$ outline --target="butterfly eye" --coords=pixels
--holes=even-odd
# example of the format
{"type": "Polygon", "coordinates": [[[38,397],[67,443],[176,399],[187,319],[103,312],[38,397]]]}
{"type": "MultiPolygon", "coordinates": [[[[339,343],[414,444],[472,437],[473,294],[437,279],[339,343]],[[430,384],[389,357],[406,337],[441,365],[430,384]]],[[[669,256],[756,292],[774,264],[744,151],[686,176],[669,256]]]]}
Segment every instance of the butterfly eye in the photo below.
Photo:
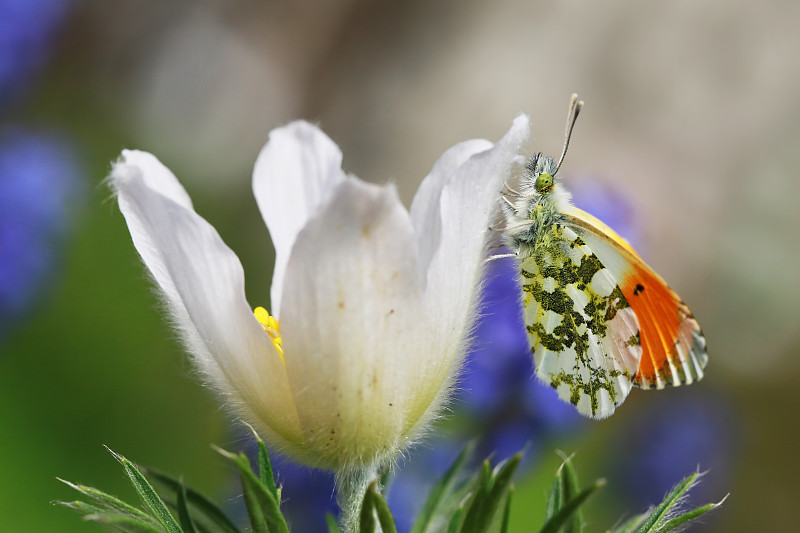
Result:
{"type": "Polygon", "coordinates": [[[537,193],[542,193],[549,192],[553,187],[553,176],[547,173],[541,173],[537,178],[535,184],[535,188],[537,193]]]}

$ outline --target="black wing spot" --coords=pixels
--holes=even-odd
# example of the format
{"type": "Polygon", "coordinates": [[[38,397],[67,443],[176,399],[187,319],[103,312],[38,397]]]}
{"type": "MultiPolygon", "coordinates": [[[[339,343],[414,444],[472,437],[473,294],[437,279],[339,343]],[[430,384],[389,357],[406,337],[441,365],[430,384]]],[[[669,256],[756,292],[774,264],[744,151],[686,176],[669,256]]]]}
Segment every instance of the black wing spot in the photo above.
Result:
{"type": "Polygon", "coordinates": [[[633,294],[636,296],[637,296],[644,291],[645,287],[641,284],[637,284],[634,290],[633,294]]]}

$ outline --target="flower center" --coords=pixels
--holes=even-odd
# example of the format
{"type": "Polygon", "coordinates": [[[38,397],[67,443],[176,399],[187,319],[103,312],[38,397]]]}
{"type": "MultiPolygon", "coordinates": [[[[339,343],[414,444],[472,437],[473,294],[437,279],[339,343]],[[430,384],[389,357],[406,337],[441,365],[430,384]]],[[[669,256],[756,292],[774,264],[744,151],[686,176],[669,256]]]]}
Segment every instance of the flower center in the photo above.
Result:
{"type": "Polygon", "coordinates": [[[260,306],[254,309],[254,316],[268,335],[285,365],[285,362],[280,334],[280,326],[279,321],[269,314],[269,312],[264,308],[260,306]]]}

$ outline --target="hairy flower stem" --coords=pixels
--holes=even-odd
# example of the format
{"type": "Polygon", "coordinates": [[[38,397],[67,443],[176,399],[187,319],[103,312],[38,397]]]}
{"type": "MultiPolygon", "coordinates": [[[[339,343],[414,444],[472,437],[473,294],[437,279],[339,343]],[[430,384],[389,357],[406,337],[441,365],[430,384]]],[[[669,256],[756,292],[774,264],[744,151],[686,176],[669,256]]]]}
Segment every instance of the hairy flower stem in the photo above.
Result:
{"type": "Polygon", "coordinates": [[[378,477],[379,468],[377,464],[373,464],[364,467],[337,471],[335,475],[336,497],[341,511],[340,522],[343,533],[357,533],[360,514],[365,493],[370,483],[378,477]]]}

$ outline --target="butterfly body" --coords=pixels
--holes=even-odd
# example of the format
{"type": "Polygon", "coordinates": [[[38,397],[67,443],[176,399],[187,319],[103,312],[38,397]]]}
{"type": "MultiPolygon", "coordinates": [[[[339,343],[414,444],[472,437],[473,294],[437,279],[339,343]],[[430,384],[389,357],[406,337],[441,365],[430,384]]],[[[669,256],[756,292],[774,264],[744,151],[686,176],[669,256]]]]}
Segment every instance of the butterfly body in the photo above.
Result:
{"type": "Polygon", "coordinates": [[[701,378],[707,361],[705,338],[687,306],[620,236],[596,218],[572,206],[570,194],[555,175],[559,166],[553,159],[537,153],[525,164],[518,191],[512,191],[512,199],[505,198],[504,211],[506,220],[505,243],[519,260],[525,322],[539,378],[557,390],[560,397],[572,404],[583,414],[595,418],[608,417],[624,400],[633,387],[656,388],[693,382],[701,378]]]}

